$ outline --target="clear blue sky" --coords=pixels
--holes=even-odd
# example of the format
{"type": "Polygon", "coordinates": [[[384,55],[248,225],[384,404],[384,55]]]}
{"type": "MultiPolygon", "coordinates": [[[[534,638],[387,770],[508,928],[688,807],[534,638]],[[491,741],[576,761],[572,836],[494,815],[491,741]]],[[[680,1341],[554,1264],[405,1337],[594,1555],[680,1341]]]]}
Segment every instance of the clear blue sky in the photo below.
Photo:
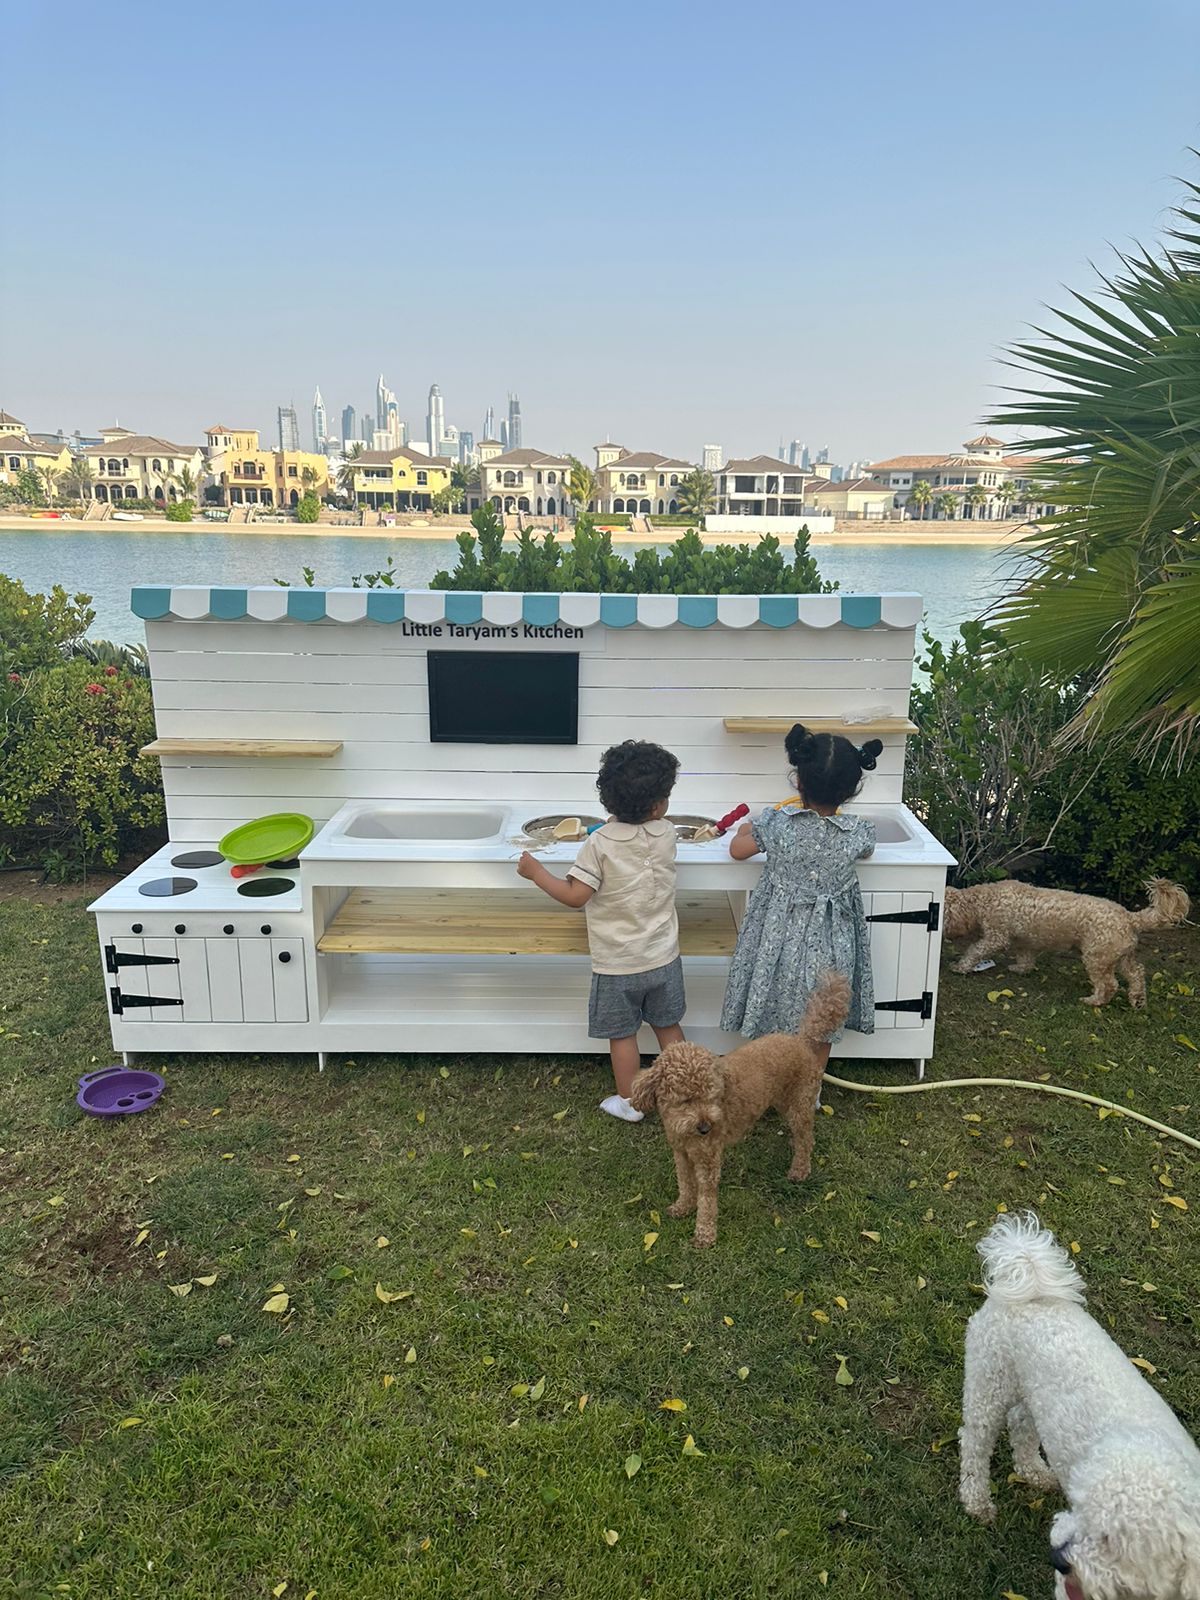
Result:
{"type": "Polygon", "coordinates": [[[480,435],[485,406],[520,392],[527,444],[585,452],[601,438],[696,457],[705,441],[739,454],[774,448],[782,436],[830,446],[835,460],[950,448],[972,432],[1005,380],[996,356],[1065,284],[1086,287],[1110,244],[1156,240],[1200,134],[1200,5],[1180,0],[1022,0],[977,7],[937,0],[714,4],[709,0],[453,3],[183,0],[34,1],[4,10],[5,195],[0,207],[0,403],[36,428],[126,425],[192,442],[213,422],[259,427],[273,439],[276,404],[295,399],[307,443],[309,402],[319,381],[333,420],[347,401],[362,409],[382,368],[418,437],[430,382],[441,384],[448,419],[480,435]]]}

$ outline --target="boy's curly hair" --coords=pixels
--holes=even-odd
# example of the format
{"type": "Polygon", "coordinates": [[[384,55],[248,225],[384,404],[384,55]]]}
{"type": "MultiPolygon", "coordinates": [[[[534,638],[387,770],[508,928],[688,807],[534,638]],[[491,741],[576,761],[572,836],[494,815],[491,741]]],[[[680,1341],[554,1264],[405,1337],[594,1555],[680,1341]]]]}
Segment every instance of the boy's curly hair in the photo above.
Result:
{"type": "Polygon", "coordinates": [[[645,741],[627,740],[606,750],[601,761],[597,782],[597,787],[603,807],[619,821],[635,824],[645,821],[658,804],[670,796],[678,774],[679,763],[676,757],[659,745],[645,741]]]}

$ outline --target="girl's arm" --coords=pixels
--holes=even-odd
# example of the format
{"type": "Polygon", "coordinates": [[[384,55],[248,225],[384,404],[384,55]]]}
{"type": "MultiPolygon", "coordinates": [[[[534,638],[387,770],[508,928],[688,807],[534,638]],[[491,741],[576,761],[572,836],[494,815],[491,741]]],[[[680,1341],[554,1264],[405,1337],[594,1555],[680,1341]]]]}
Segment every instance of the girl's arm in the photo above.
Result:
{"type": "Polygon", "coordinates": [[[760,853],[760,848],[754,836],[752,823],[746,822],[740,827],[730,843],[729,852],[732,859],[739,860],[747,860],[760,853]]]}
{"type": "Polygon", "coordinates": [[[593,888],[574,878],[559,879],[526,850],[518,860],[517,869],[519,875],[530,880],[546,894],[561,904],[578,910],[586,905],[595,892],[593,888]]]}

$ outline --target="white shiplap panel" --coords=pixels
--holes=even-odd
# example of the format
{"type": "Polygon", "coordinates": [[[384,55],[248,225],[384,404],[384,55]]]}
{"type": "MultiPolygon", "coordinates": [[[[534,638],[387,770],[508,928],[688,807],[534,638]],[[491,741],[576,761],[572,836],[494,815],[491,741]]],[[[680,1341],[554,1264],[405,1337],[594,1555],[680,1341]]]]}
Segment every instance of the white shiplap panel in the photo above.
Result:
{"type": "MultiPolygon", "coordinates": [[[[908,685],[897,689],[814,687],[726,688],[644,687],[636,711],[655,721],[674,716],[687,723],[699,718],[714,724],[727,716],[833,716],[867,712],[899,716],[907,714],[908,685]]],[[[159,712],[253,711],[274,713],[296,709],[297,695],[295,681],[256,681],[248,674],[235,681],[155,679],[153,700],[159,712]]],[[[339,713],[350,703],[358,715],[369,712],[418,715],[427,720],[428,702],[422,662],[422,677],[419,683],[378,682],[349,684],[308,681],[304,687],[303,706],[308,713],[339,713]]],[[[602,716],[630,719],[630,687],[580,685],[579,698],[580,719],[602,716]]]]}

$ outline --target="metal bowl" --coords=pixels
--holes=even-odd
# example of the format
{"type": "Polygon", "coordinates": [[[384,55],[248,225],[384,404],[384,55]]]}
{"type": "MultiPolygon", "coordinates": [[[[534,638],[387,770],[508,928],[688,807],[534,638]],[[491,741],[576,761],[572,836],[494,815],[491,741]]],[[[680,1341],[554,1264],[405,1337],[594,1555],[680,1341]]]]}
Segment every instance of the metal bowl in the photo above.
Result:
{"type": "Polygon", "coordinates": [[[673,825],[679,842],[691,842],[696,832],[702,827],[715,826],[716,819],[698,815],[686,814],[669,814],[665,819],[673,825]]]}
{"type": "Polygon", "coordinates": [[[522,825],[522,830],[525,836],[541,845],[557,842],[575,842],[570,840],[556,841],[554,837],[554,828],[565,819],[578,815],[584,832],[591,827],[602,823],[604,819],[594,815],[571,812],[545,815],[526,820],[522,825]]]}

